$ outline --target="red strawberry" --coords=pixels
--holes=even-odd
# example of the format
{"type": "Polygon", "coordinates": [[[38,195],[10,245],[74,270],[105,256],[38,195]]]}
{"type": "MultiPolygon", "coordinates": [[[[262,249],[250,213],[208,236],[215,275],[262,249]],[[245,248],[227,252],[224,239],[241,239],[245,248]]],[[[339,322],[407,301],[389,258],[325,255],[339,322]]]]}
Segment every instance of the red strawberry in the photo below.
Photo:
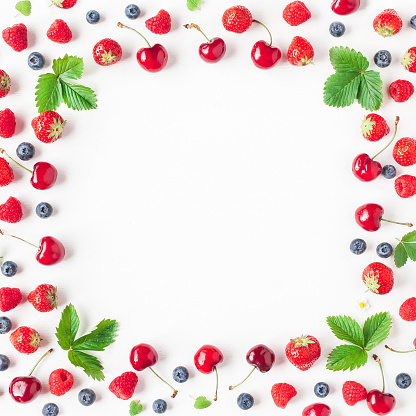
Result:
{"type": "Polygon", "coordinates": [[[393,149],[393,158],[399,165],[404,166],[413,166],[416,162],[416,140],[406,137],[397,141],[393,149]]]}
{"type": "Polygon", "coordinates": [[[22,218],[23,213],[22,212],[22,208],[21,204],[19,200],[13,197],[9,197],[5,203],[0,205],[0,220],[9,223],[15,223],[19,222],[22,218]]]}
{"type": "Polygon", "coordinates": [[[411,175],[403,175],[395,179],[395,189],[398,195],[403,198],[408,198],[414,196],[416,193],[416,177],[411,175]]]}
{"type": "Polygon", "coordinates": [[[32,328],[23,326],[16,329],[10,336],[10,340],[15,349],[20,352],[26,354],[30,354],[36,352],[40,345],[41,338],[38,332],[32,328]]]}
{"type": "Polygon", "coordinates": [[[64,9],[68,9],[73,7],[77,2],[77,0],[51,0],[52,4],[60,8],[64,9]]]}
{"type": "Polygon", "coordinates": [[[52,285],[48,284],[43,284],[38,286],[34,290],[29,293],[28,298],[29,303],[33,305],[35,309],[41,312],[48,312],[53,310],[57,308],[57,303],[58,299],[57,292],[57,288],[52,285]]]}
{"type": "Polygon", "coordinates": [[[15,132],[16,122],[15,116],[13,112],[8,108],[4,110],[0,111],[0,137],[7,138],[9,138],[13,136],[15,132]]]}
{"type": "Polygon", "coordinates": [[[382,36],[385,37],[391,36],[397,33],[401,30],[403,24],[402,20],[394,9],[387,9],[377,15],[373,22],[373,26],[374,30],[382,36]]]}
{"type": "Polygon", "coordinates": [[[9,76],[4,70],[0,70],[0,98],[2,98],[6,96],[9,93],[10,89],[11,81],[9,76]]]}
{"type": "Polygon", "coordinates": [[[68,392],[72,387],[74,383],[73,377],[71,373],[64,369],[57,369],[52,372],[49,377],[49,388],[51,393],[56,396],[61,396],[68,392]]]}
{"type": "Polygon", "coordinates": [[[273,400],[277,407],[284,409],[292,398],[297,395],[297,391],[292,385],[285,383],[277,383],[272,386],[271,392],[273,400]]]}
{"type": "Polygon", "coordinates": [[[393,100],[397,102],[405,102],[413,95],[414,91],[414,87],[412,83],[406,80],[397,80],[393,82],[392,82],[389,87],[389,93],[393,100]]]}
{"type": "Polygon", "coordinates": [[[53,111],[45,111],[38,116],[33,119],[31,125],[34,131],[37,138],[41,141],[45,143],[50,143],[54,142],[59,139],[62,135],[64,126],[65,126],[66,122],[57,112],[53,111]]]}
{"type": "Polygon", "coordinates": [[[365,388],[361,384],[354,381],[346,381],[343,385],[342,389],[342,393],[345,403],[350,406],[354,406],[358,401],[366,400],[367,396],[367,392],[365,388]]]}
{"type": "Polygon", "coordinates": [[[415,73],[416,71],[416,47],[412,47],[408,49],[401,62],[405,69],[409,71],[410,72],[415,73]]]}
{"type": "Polygon", "coordinates": [[[311,13],[305,4],[301,1],[294,1],[286,6],[283,11],[283,18],[289,25],[293,26],[297,26],[305,22],[311,18],[311,13]]]}
{"type": "Polygon", "coordinates": [[[407,299],[401,306],[399,310],[399,314],[402,319],[406,321],[416,321],[416,298],[412,296],[412,298],[407,299]]]}
{"type": "Polygon", "coordinates": [[[69,27],[66,22],[60,19],[56,19],[52,24],[47,31],[47,37],[54,42],[62,44],[68,43],[72,38],[72,33],[69,27]]]}
{"type": "Polygon", "coordinates": [[[288,60],[292,65],[297,66],[304,66],[312,63],[314,55],[314,50],[312,46],[309,41],[299,36],[295,36],[289,46],[287,54],[288,60]]]}
{"type": "Polygon", "coordinates": [[[12,169],[4,158],[0,157],[0,187],[5,186],[9,184],[13,181],[14,177],[13,171],[12,169]]]}
{"type": "Polygon", "coordinates": [[[394,283],[394,278],[392,269],[382,263],[378,262],[370,263],[363,271],[362,279],[365,284],[370,291],[374,293],[382,295],[388,293],[392,290],[394,283]]]}
{"type": "Polygon", "coordinates": [[[93,57],[96,63],[102,66],[107,66],[112,65],[116,63],[121,59],[122,55],[122,49],[119,43],[109,38],[105,38],[96,43],[93,49],[93,57]]]}
{"type": "Polygon", "coordinates": [[[381,139],[385,136],[389,134],[390,130],[385,119],[379,115],[372,113],[367,115],[364,119],[362,123],[361,130],[364,138],[370,141],[377,141],[381,139]]]}
{"type": "Polygon", "coordinates": [[[171,28],[171,18],[168,12],[162,9],[157,14],[157,15],[145,21],[145,26],[146,24],[147,29],[156,34],[166,34],[170,32],[171,28]]]}
{"type": "Polygon", "coordinates": [[[290,341],[287,345],[285,350],[286,356],[291,363],[296,367],[302,371],[306,371],[317,361],[321,354],[321,348],[319,343],[317,339],[312,336],[308,335],[306,336],[302,336],[298,338],[292,339],[290,341]]]}
{"type": "Polygon", "coordinates": [[[225,29],[232,32],[239,33],[243,33],[251,27],[253,20],[251,12],[246,7],[242,6],[234,6],[227,9],[224,13],[222,17],[222,22],[225,29]]]}
{"type": "Polygon", "coordinates": [[[6,312],[11,310],[13,309],[18,305],[19,305],[22,300],[22,296],[21,291],[17,288],[12,288],[4,287],[0,289],[0,309],[2,312],[6,312]]]}
{"type": "Polygon", "coordinates": [[[119,399],[127,400],[131,398],[134,392],[136,386],[138,382],[138,376],[133,372],[126,372],[115,378],[109,385],[109,390],[116,395],[119,399]]]}
{"type": "Polygon", "coordinates": [[[11,27],[6,28],[2,31],[2,35],[5,42],[15,51],[19,52],[27,48],[27,27],[23,24],[16,24],[11,27]]]}

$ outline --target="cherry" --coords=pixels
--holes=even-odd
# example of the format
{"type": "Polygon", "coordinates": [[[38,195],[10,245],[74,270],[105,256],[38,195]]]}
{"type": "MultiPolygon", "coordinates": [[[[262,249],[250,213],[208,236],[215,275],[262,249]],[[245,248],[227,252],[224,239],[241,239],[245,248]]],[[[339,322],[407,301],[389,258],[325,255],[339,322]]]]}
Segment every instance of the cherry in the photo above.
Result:
{"type": "Polygon", "coordinates": [[[14,400],[19,403],[26,403],[30,402],[36,398],[40,393],[42,388],[40,380],[35,377],[31,376],[37,366],[44,357],[49,354],[54,350],[50,349],[40,358],[33,368],[29,374],[29,376],[17,377],[12,380],[9,386],[9,393],[14,400]]]}
{"type": "Polygon", "coordinates": [[[256,20],[252,20],[255,22],[263,26],[267,31],[270,37],[270,43],[265,42],[267,41],[262,40],[255,43],[251,51],[251,57],[253,62],[255,66],[261,69],[269,69],[277,64],[281,57],[281,51],[277,48],[272,46],[272,36],[268,28],[264,24],[256,20]]]}
{"type": "Polygon", "coordinates": [[[142,371],[147,368],[148,368],[161,380],[170,387],[173,391],[172,398],[175,398],[178,392],[176,389],[175,389],[155,372],[152,367],[158,360],[158,355],[155,349],[149,344],[142,343],[133,347],[130,354],[130,362],[133,367],[136,371],[142,371]]]}
{"type": "Polygon", "coordinates": [[[336,14],[343,15],[347,15],[355,12],[360,6],[360,0],[334,0],[332,4],[331,3],[331,8],[336,14]]]}
{"type": "Polygon", "coordinates": [[[188,29],[194,28],[200,32],[204,36],[207,41],[206,43],[202,43],[199,47],[199,54],[202,60],[208,63],[215,63],[221,60],[225,54],[226,50],[226,45],[223,39],[217,37],[210,39],[202,31],[198,25],[192,23],[184,25],[185,28],[188,29]]]}
{"type": "Polygon", "coordinates": [[[302,416],[329,416],[331,415],[331,411],[330,407],[325,404],[320,403],[316,403],[306,407],[302,412],[302,416]]]}
{"type": "Polygon", "coordinates": [[[151,46],[145,37],[138,31],[119,22],[117,27],[130,29],[140,35],[144,39],[148,46],[148,48],[142,48],[138,50],[136,57],[139,65],[144,69],[149,72],[154,73],[161,71],[166,65],[168,61],[168,54],[166,50],[162,45],[158,44],[151,46]]]}

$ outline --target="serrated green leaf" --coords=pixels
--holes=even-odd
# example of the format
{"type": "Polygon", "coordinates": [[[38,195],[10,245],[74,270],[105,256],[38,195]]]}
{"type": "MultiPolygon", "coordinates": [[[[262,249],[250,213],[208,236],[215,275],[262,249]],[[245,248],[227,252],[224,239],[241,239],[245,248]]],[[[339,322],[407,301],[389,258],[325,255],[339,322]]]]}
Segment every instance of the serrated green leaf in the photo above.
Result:
{"type": "Polygon", "coordinates": [[[416,230],[408,233],[403,236],[401,241],[403,242],[412,243],[416,243],[416,230]]]}
{"type": "Polygon", "coordinates": [[[361,76],[361,79],[357,97],[359,104],[365,109],[370,111],[374,111],[379,110],[383,101],[383,97],[382,86],[383,84],[379,73],[373,70],[364,72],[361,76]]]}
{"type": "Polygon", "coordinates": [[[83,59],[76,56],[70,56],[69,57],[67,53],[63,58],[60,58],[53,60],[52,70],[53,70],[55,74],[61,78],[74,79],[78,79],[82,77],[84,66],[83,59]]]}
{"type": "Polygon", "coordinates": [[[63,350],[69,350],[72,346],[79,328],[80,321],[74,306],[70,304],[65,307],[61,315],[61,319],[59,325],[56,329],[56,336],[59,344],[63,350]]]}
{"type": "Polygon", "coordinates": [[[36,90],[35,94],[36,98],[36,105],[38,108],[39,113],[50,110],[55,110],[61,103],[63,99],[62,92],[62,88],[61,81],[53,74],[47,73],[49,74],[43,74],[39,76],[38,83],[35,88],[36,90]]]}
{"type": "Polygon", "coordinates": [[[97,108],[96,100],[97,102],[96,96],[93,90],[88,87],[81,85],[73,84],[63,80],[61,80],[62,88],[62,94],[64,103],[70,108],[78,111],[81,110],[88,110],[97,108]]]}
{"type": "Polygon", "coordinates": [[[345,371],[349,369],[350,371],[365,365],[368,359],[368,355],[366,351],[359,347],[354,345],[340,345],[332,350],[328,357],[326,368],[333,371],[345,371]]]}
{"type": "Polygon", "coordinates": [[[327,322],[333,333],[338,339],[349,342],[360,347],[364,348],[364,335],[362,329],[356,321],[350,317],[346,316],[331,316],[327,318],[327,322]]]}
{"type": "Polygon", "coordinates": [[[396,247],[394,251],[394,260],[396,267],[400,268],[404,266],[406,264],[408,257],[406,250],[403,243],[401,241],[396,247]]]}
{"type": "Polygon", "coordinates": [[[353,103],[357,96],[360,84],[360,72],[337,72],[330,76],[325,83],[324,92],[324,101],[328,106],[337,107],[345,107],[350,105],[353,103]]]}
{"type": "Polygon", "coordinates": [[[105,319],[107,320],[102,320],[92,332],[77,339],[73,344],[72,348],[76,350],[105,351],[103,350],[116,340],[115,338],[118,327],[118,323],[114,320],[105,319]]]}
{"type": "Polygon", "coordinates": [[[31,3],[29,0],[25,0],[23,1],[19,1],[15,6],[16,10],[20,13],[27,17],[28,16],[30,15],[31,11],[31,3]]]}
{"type": "Polygon", "coordinates": [[[365,344],[365,349],[368,351],[372,349],[386,339],[389,335],[392,323],[391,315],[387,312],[383,312],[370,317],[365,321],[363,329],[365,344]]]}
{"type": "Polygon", "coordinates": [[[81,367],[86,374],[96,380],[100,381],[106,379],[102,371],[103,367],[100,361],[95,357],[89,354],[79,351],[70,350],[68,353],[68,357],[70,361],[73,365],[77,367],[81,367]]]}
{"type": "Polygon", "coordinates": [[[195,399],[194,407],[197,409],[204,409],[210,406],[211,406],[212,402],[207,399],[207,398],[203,396],[200,396],[195,399]]]}
{"type": "Polygon", "coordinates": [[[142,403],[141,405],[140,401],[131,401],[129,409],[129,412],[130,416],[135,416],[142,412],[143,408],[142,403]]]}
{"type": "Polygon", "coordinates": [[[200,8],[201,2],[203,1],[199,0],[187,0],[187,7],[190,11],[194,11],[200,8]]]}
{"type": "Polygon", "coordinates": [[[361,53],[347,47],[334,47],[329,50],[331,64],[337,72],[356,72],[360,73],[367,70],[369,63],[368,61],[361,53]]]}

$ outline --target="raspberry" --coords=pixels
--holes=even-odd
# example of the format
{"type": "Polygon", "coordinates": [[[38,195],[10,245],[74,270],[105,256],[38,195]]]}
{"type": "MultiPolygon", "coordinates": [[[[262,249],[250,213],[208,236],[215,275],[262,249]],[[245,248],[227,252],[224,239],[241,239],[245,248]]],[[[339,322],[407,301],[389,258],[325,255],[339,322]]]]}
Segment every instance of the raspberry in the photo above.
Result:
{"type": "Polygon", "coordinates": [[[402,175],[395,180],[395,189],[398,195],[403,198],[408,198],[414,196],[416,193],[416,177],[415,177],[411,175],[402,175]]]}
{"type": "Polygon", "coordinates": [[[412,296],[412,298],[407,299],[401,306],[399,310],[399,314],[402,319],[406,321],[416,321],[416,298],[412,296]]]}
{"type": "Polygon", "coordinates": [[[15,132],[16,122],[14,113],[8,108],[4,110],[0,111],[0,137],[7,138],[8,138],[12,137],[15,132]]]}
{"type": "Polygon", "coordinates": [[[127,400],[131,398],[134,392],[136,386],[138,382],[138,376],[133,372],[124,372],[121,376],[117,377],[111,382],[109,386],[109,390],[116,395],[119,399],[127,400]]]}
{"type": "Polygon", "coordinates": [[[389,91],[390,96],[392,97],[394,101],[399,102],[405,102],[413,95],[414,91],[414,87],[412,83],[406,80],[397,80],[390,84],[389,91]]]}
{"type": "Polygon", "coordinates": [[[9,184],[13,181],[14,177],[13,171],[6,160],[6,159],[0,157],[0,187],[5,186],[9,184]]]}
{"type": "Polygon", "coordinates": [[[222,17],[222,22],[225,29],[232,32],[237,33],[243,33],[251,27],[253,20],[251,12],[246,7],[242,6],[233,6],[225,11],[222,17]]]}
{"type": "Polygon", "coordinates": [[[2,312],[6,312],[11,310],[15,308],[22,300],[22,296],[21,291],[17,288],[10,288],[4,287],[0,289],[0,309],[2,312]]]}
{"type": "Polygon", "coordinates": [[[167,34],[171,29],[171,18],[168,12],[162,9],[157,14],[157,15],[145,21],[145,26],[146,24],[147,29],[156,34],[167,34]]]}
{"type": "Polygon", "coordinates": [[[0,220],[9,223],[16,223],[20,221],[22,217],[23,213],[22,212],[22,208],[21,204],[19,200],[13,197],[9,197],[5,203],[0,205],[0,220]]]}
{"type": "Polygon", "coordinates": [[[71,373],[64,369],[57,369],[52,372],[49,377],[49,384],[50,392],[56,396],[61,396],[68,392],[72,388],[74,381],[73,377],[71,373]]]}
{"type": "Polygon", "coordinates": [[[367,396],[367,392],[365,388],[361,384],[354,381],[346,381],[343,386],[342,391],[343,398],[347,405],[354,406],[358,401],[366,400],[367,396]]]}
{"type": "Polygon", "coordinates": [[[62,44],[68,43],[72,38],[72,33],[69,27],[66,22],[60,19],[56,19],[47,31],[47,37],[54,42],[62,44]]]}
{"type": "Polygon", "coordinates": [[[393,149],[393,158],[399,165],[404,166],[410,166],[416,164],[416,140],[406,137],[397,141],[393,149]]]}
{"type": "Polygon", "coordinates": [[[27,28],[24,24],[20,23],[7,28],[2,31],[2,35],[5,42],[15,51],[19,52],[27,48],[28,43],[27,38],[27,28]]]}
{"type": "Polygon", "coordinates": [[[277,383],[272,386],[271,392],[273,400],[277,407],[284,409],[292,398],[297,395],[297,391],[292,385],[285,383],[277,383]]]}

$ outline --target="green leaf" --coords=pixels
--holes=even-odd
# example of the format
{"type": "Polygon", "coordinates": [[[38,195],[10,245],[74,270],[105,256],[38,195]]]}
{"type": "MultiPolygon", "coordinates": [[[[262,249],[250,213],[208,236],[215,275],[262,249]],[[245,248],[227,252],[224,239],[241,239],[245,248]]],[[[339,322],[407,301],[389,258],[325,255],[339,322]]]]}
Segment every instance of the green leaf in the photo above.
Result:
{"type": "Polygon", "coordinates": [[[394,251],[394,260],[396,267],[400,268],[404,266],[406,264],[408,257],[404,244],[401,241],[396,247],[394,251]]]}
{"type": "Polygon", "coordinates": [[[79,328],[80,321],[74,306],[70,304],[66,306],[61,315],[61,319],[59,325],[56,329],[56,336],[59,344],[63,350],[69,350],[72,346],[79,328]]]}
{"type": "Polygon", "coordinates": [[[56,75],[62,78],[73,79],[78,79],[82,77],[84,66],[83,59],[76,56],[69,56],[66,54],[63,58],[59,58],[54,60],[53,61],[52,69],[56,75]]]}
{"type": "Polygon", "coordinates": [[[387,312],[383,312],[370,317],[365,321],[363,329],[365,344],[365,349],[368,351],[372,349],[386,339],[389,335],[392,323],[391,315],[387,312]]]}
{"type": "Polygon", "coordinates": [[[352,370],[360,367],[365,365],[368,359],[368,355],[366,351],[359,347],[354,345],[341,345],[334,348],[328,357],[326,368],[333,371],[341,371],[352,370]]]}
{"type": "Polygon", "coordinates": [[[187,0],[187,7],[190,11],[194,11],[201,8],[200,7],[202,1],[200,0],[187,0]]]}
{"type": "Polygon", "coordinates": [[[31,3],[29,0],[25,0],[23,1],[19,1],[15,6],[16,10],[20,13],[27,17],[28,16],[30,15],[31,11],[31,3]]]}
{"type": "Polygon", "coordinates": [[[412,261],[416,261],[416,231],[412,231],[404,235],[402,239],[396,248],[394,257],[395,263],[397,267],[401,267],[407,262],[407,258],[410,258],[412,261]]]}
{"type": "Polygon", "coordinates": [[[70,350],[68,353],[68,357],[70,361],[73,365],[77,367],[81,367],[86,374],[96,380],[100,381],[106,379],[102,371],[103,367],[100,361],[95,357],[89,354],[79,351],[70,350]]]}
{"type": "Polygon", "coordinates": [[[359,72],[337,72],[330,76],[325,83],[324,92],[324,101],[328,106],[337,107],[345,107],[351,105],[355,100],[357,96],[360,85],[361,76],[359,72]]]}
{"type": "Polygon", "coordinates": [[[130,416],[133,416],[137,415],[142,412],[143,408],[142,403],[141,405],[140,401],[131,401],[129,409],[130,416]]]}
{"type": "Polygon", "coordinates": [[[97,108],[96,100],[97,102],[96,96],[93,90],[88,87],[71,83],[63,80],[61,80],[62,88],[62,94],[64,103],[70,108],[77,110],[88,110],[97,108]]]}
{"type": "Polygon", "coordinates": [[[61,82],[58,77],[54,74],[49,73],[40,75],[38,81],[35,94],[36,98],[36,105],[39,109],[39,113],[50,110],[55,110],[61,103],[63,99],[62,92],[62,87],[61,82]]]}
{"type": "Polygon", "coordinates": [[[362,329],[356,321],[350,317],[346,316],[331,316],[327,318],[327,322],[333,333],[338,339],[349,342],[362,348],[364,348],[364,335],[362,329]]]}
{"type": "Polygon", "coordinates": [[[118,323],[114,320],[105,319],[107,320],[102,320],[92,332],[79,338],[74,342],[72,346],[74,350],[81,350],[102,351],[112,343],[115,341],[115,338],[118,327],[118,323]]]}
{"type": "Polygon", "coordinates": [[[372,71],[367,71],[362,74],[359,88],[357,98],[360,105],[365,109],[370,111],[374,111],[379,110],[383,101],[382,85],[383,85],[379,72],[372,71]]]}
{"type": "Polygon", "coordinates": [[[207,399],[207,398],[203,396],[200,396],[195,399],[194,407],[197,409],[204,409],[210,406],[211,406],[212,402],[207,399]]]}
{"type": "Polygon", "coordinates": [[[337,72],[352,72],[359,73],[367,70],[369,63],[368,61],[361,53],[347,47],[334,47],[329,50],[331,64],[337,72]]]}

